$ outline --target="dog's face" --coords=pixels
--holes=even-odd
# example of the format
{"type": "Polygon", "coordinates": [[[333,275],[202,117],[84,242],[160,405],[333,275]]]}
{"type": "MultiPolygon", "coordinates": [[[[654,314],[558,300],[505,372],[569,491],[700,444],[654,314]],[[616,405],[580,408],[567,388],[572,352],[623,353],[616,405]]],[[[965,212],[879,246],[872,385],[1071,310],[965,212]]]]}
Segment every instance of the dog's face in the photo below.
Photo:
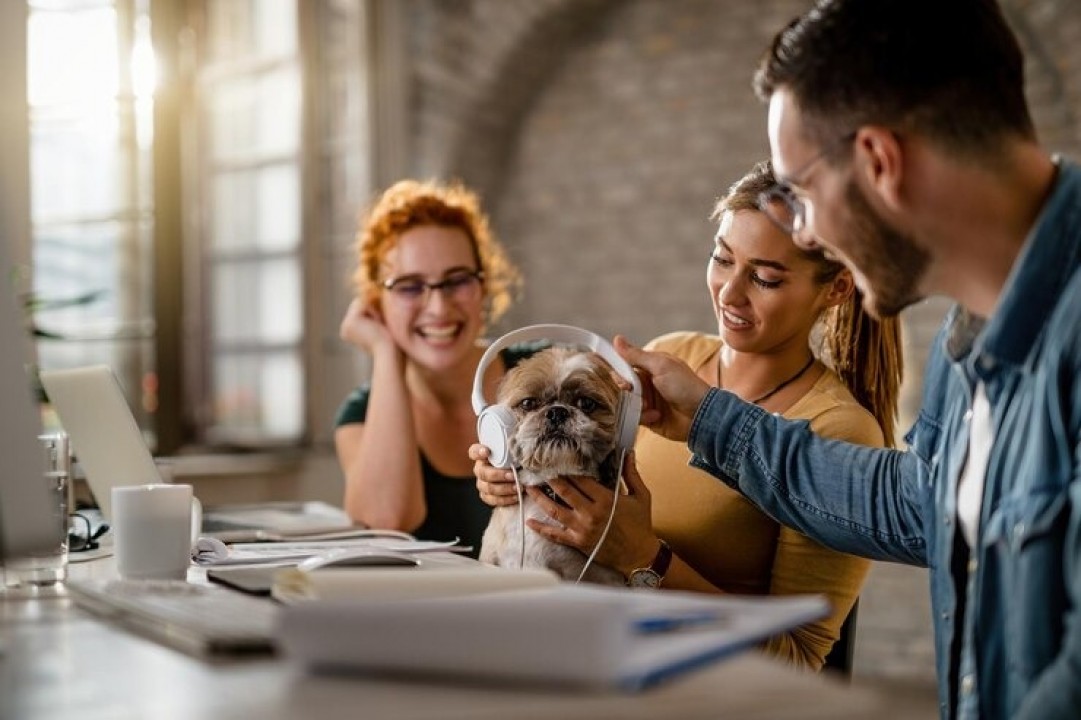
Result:
{"type": "Polygon", "coordinates": [[[498,401],[511,409],[517,420],[516,430],[511,439],[511,452],[516,464],[527,471],[550,478],[556,475],[596,475],[601,465],[615,448],[618,416],[621,393],[608,364],[592,353],[556,347],[544,350],[523,361],[509,371],[503,380],[498,393],[498,401]]]}

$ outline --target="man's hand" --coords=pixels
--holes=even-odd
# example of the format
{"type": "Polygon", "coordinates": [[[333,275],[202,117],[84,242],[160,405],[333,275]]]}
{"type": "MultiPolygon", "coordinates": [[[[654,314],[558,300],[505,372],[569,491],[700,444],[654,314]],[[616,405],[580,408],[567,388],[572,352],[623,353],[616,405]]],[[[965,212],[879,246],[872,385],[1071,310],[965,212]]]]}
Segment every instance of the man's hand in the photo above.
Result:
{"type": "Polygon", "coordinates": [[[613,345],[619,354],[639,372],[643,387],[643,407],[641,423],[666,438],[678,441],[685,441],[689,433],[691,421],[700,404],[710,389],[709,385],[696,375],[693,369],[680,360],[666,353],[642,350],[632,345],[621,335],[614,338],[613,345]]]}
{"type": "Polygon", "coordinates": [[[505,469],[495,468],[488,462],[489,450],[486,446],[477,443],[470,446],[468,453],[470,459],[474,460],[474,472],[476,479],[476,486],[482,501],[493,507],[515,505],[519,501],[512,471],[505,469]]]}

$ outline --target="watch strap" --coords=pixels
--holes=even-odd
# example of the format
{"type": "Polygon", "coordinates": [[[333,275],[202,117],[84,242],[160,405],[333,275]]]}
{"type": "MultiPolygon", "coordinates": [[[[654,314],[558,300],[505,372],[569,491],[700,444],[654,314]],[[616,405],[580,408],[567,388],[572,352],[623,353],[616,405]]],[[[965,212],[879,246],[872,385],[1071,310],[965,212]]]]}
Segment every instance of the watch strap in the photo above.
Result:
{"type": "Polygon", "coordinates": [[[673,555],[670,545],[660,538],[658,551],[649,567],[663,580],[669,568],[673,555]]]}
{"type": "Polygon", "coordinates": [[[627,585],[633,587],[647,587],[658,588],[663,582],[672,558],[672,551],[670,547],[664,540],[660,540],[658,550],[653,559],[648,566],[633,570],[627,578],[627,585]]]}

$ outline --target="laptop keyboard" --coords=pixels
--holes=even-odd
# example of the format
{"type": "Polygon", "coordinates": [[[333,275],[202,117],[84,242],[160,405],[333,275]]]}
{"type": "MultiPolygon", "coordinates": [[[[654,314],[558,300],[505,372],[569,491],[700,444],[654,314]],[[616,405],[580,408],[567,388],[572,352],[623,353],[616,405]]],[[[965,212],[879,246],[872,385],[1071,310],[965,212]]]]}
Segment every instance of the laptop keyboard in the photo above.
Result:
{"type": "Polygon", "coordinates": [[[190,583],[180,580],[139,580],[80,581],[72,580],[66,584],[76,603],[92,612],[160,642],[197,655],[226,655],[268,653],[274,650],[273,638],[280,607],[272,601],[242,594],[220,586],[190,583]]]}

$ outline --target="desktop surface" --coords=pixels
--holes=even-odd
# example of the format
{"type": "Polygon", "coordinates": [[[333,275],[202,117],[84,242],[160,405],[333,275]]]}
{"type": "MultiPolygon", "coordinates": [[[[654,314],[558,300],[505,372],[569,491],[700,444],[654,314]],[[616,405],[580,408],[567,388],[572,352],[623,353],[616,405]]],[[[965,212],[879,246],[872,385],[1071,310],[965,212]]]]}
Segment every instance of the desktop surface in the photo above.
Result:
{"type": "MultiPolygon", "coordinates": [[[[192,718],[257,717],[268,720],[291,718],[337,718],[361,714],[366,718],[464,720],[519,718],[649,718],[866,718],[907,720],[933,717],[937,709],[921,699],[907,703],[903,696],[786,668],[754,652],[748,652],[643,693],[561,691],[518,686],[393,679],[353,675],[309,675],[280,658],[271,657],[224,662],[202,661],[120,629],[75,607],[68,597],[0,601],[0,717],[27,720],[80,717],[125,718],[169,717],[192,718]]],[[[71,568],[80,578],[104,578],[116,576],[111,557],[71,568]]],[[[192,569],[190,579],[202,581],[201,570],[192,569]]]]}

